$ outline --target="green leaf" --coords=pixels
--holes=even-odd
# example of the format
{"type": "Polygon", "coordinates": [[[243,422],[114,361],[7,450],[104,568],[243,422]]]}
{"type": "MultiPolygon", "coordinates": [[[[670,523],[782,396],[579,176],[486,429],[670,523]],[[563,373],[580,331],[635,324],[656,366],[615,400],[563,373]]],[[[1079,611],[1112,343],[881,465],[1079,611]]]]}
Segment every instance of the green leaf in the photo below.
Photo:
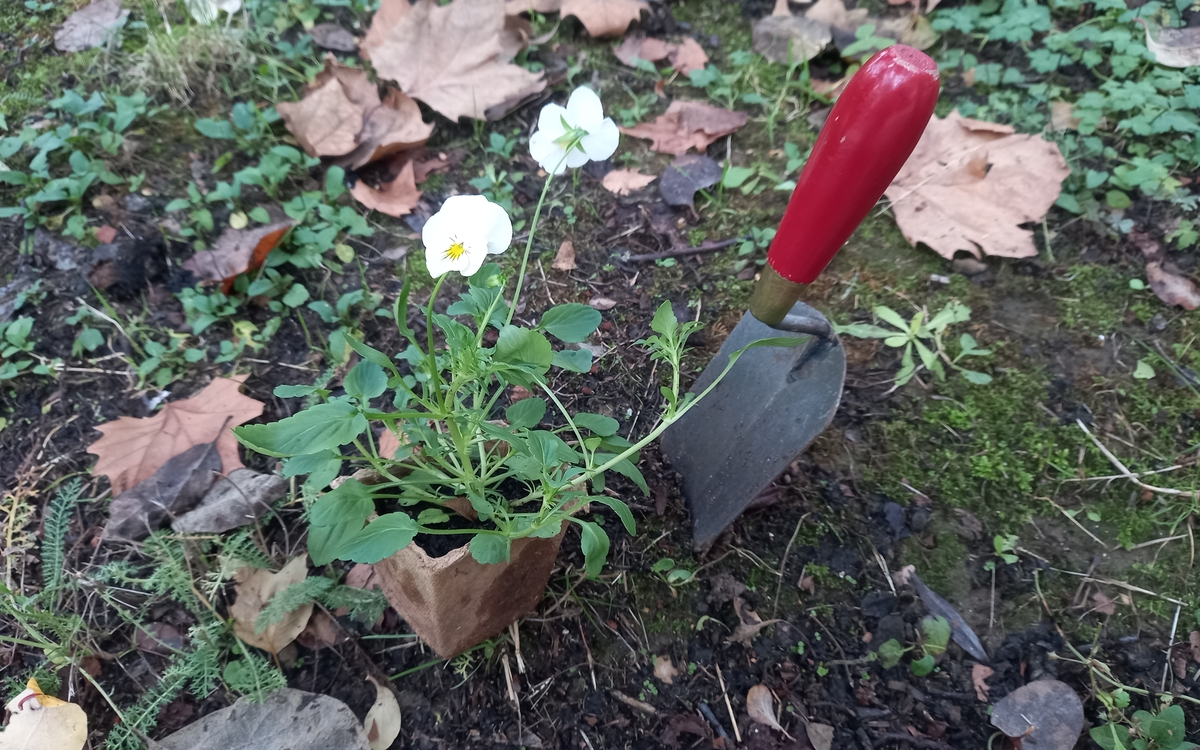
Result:
{"type": "Polygon", "coordinates": [[[331,202],[334,201],[343,194],[346,190],[344,183],[345,176],[345,172],[343,168],[338,166],[330,166],[326,173],[325,190],[327,200],[331,202]]]}
{"type": "Polygon", "coordinates": [[[568,350],[555,351],[551,364],[567,371],[585,373],[590,371],[592,366],[592,354],[590,350],[584,349],[568,350]]]}
{"type": "Polygon", "coordinates": [[[338,558],[360,563],[374,564],[394,554],[411,543],[418,530],[417,524],[405,513],[396,512],[384,515],[368,524],[338,550],[338,558]]]}
{"type": "MultiPolygon", "coordinates": [[[[354,366],[346,376],[343,382],[343,386],[347,394],[365,404],[371,399],[380,395],[386,390],[388,378],[383,368],[374,362],[364,359],[354,366]]],[[[347,337],[348,342],[353,337],[347,337]]]]}
{"type": "Polygon", "coordinates": [[[532,428],[539,424],[544,416],[547,408],[546,402],[540,398],[525,398],[508,407],[505,414],[507,420],[513,429],[532,428]]]}
{"type": "Polygon", "coordinates": [[[666,338],[670,338],[674,336],[678,328],[678,321],[674,313],[672,305],[669,301],[665,301],[657,309],[651,324],[652,330],[666,338]]]}
{"type": "Polygon", "coordinates": [[[1089,735],[1103,750],[1130,750],[1130,731],[1128,727],[1118,723],[1108,723],[1103,725],[1095,727],[1090,730],[1089,735]]]}
{"type": "Polygon", "coordinates": [[[229,121],[206,118],[195,121],[194,125],[195,129],[203,135],[209,138],[216,139],[234,139],[235,133],[232,125],[229,121]]]}
{"type": "Polygon", "coordinates": [[[880,659],[881,664],[886,670],[895,667],[900,661],[905,651],[900,642],[893,638],[880,645],[877,651],[880,659]]]}
{"type": "Polygon", "coordinates": [[[336,559],[340,547],[355,536],[362,529],[362,519],[332,526],[310,526],[308,536],[308,551],[314,565],[318,566],[327,564],[336,559]]]}
{"type": "Polygon", "coordinates": [[[889,324],[894,326],[902,331],[907,332],[909,329],[909,321],[907,321],[898,313],[887,306],[879,305],[873,309],[874,314],[880,319],[889,324]]]}
{"type": "Polygon", "coordinates": [[[385,369],[395,377],[399,375],[398,371],[395,364],[392,359],[382,352],[358,340],[352,336],[346,336],[346,342],[348,346],[366,360],[371,362],[385,369]]]}
{"type": "Polygon", "coordinates": [[[947,619],[941,616],[926,616],[921,621],[921,627],[926,639],[924,647],[927,652],[936,655],[944,652],[951,636],[951,627],[947,619]]]}
{"type": "Polygon", "coordinates": [[[1185,738],[1185,716],[1182,707],[1177,705],[1172,705],[1162,709],[1156,716],[1143,711],[1135,712],[1135,718],[1138,722],[1143,735],[1156,742],[1164,749],[1177,747],[1185,738]]]}
{"type": "Polygon", "coordinates": [[[470,541],[469,550],[473,558],[481,564],[497,564],[509,561],[511,541],[509,538],[493,534],[476,534],[470,541]]]}
{"type": "Polygon", "coordinates": [[[970,382],[977,385],[988,385],[993,381],[993,377],[989,374],[971,370],[960,368],[959,372],[970,382]]]}
{"type": "Polygon", "coordinates": [[[252,218],[255,222],[266,224],[271,223],[271,215],[264,207],[260,206],[251,210],[248,215],[251,220],[252,218]]]}
{"type": "MultiPolygon", "coordinates": [[[[644,494],[649,495],[648,487],[640,471],[627,457],[610,468],[633,482],[640,488],[644,494]]],[[[598,464],[603,464],[616,457],[612,454],[600,453],[596,453],[595,458],[598,464]]]]}
{"type": "Polygon", "coordinates": [[[596,414],[584,412],[574,415],[573,420],[577,426],[588,430],[597,435],[604,437],[608,437],[614,435],[620,427],[618,420],[596,414]]]}
{"type": "Polygon", "coordinates": [[[936,664],[935,657],[931,655],[927,654],[920,659],[912,661],[910,666],[912,673],[916,676],[926,676],[932,672],[936,664]]]}
{"type": "Polygon", "coordinates": [[[653,564],[651,571],[657,573],[662,573],[672,569],[675,565],[675,561],[671,558],[661,558],[653,564]]]}
{"type": "Polygon", "coordinates": [[[1154,369],[1146,359],[1139,359],[1137,362],[1136,368],[1133,374],[1133,378],[1141,380],[1148,380],[1154,378],[1156,374],[1154,369]]]}
{"type": "Polygon", "coordinates": [[[311,395],[317,390],[314,386],[308,385],[279,385],[274,388],[273,393],[276,397],[283,398],[305,397],[311,395]]]}
{"type": "Polygon", "coordinates": [[[540,327],[564,342],[573,343],[581,342],[594,332],[602,321],[601,313],[587,305],[576,303],[569,303],[554,307],[546,311],[542,317],[540,327]]]}
{"type": "Polygon", "coordinates": [[[740,187],[745,181],[755,174],[755,169],[748,167],[729,167],[726,171],[721,182],[723,187],[732,189],[740,187]]]}
{"type": "Polygon", "coordinates": [[[313,504],[309,513],[309,521],[311,526],[332,526],[353,521],[362,522],[374,512],[375,507],[373,494],[370,487],[354,479],[348,479],[336,488],[319,497],[313,504]]]}
{"type": "Polygon", "coordinates": [[[164,207],[164,211],[169,212],[175,212],[189,208],[191,206],[191,202],[186,199],[178,198],[172,200],[164,207]]]}
{"type": "Polygon", "coordinates": [[[621,500],[607,496],[601,495],[588,497],[588,502],[595,502],[600,503],[609,507],[615,512],[620,519],[626,530],[631,535],[636,535],[636,522],[628,505],[621,500]]]}
{"type": "Polygon", "coordinates": [[[436,525],[444,523],[450,519],[450,515],[440,508],[426,508],[419,513],[417,519],[417,523],[424,526],[436,525]]]}
{"type": "Polygon", "coordinates": [[[1128,208],[1132,205],[1132,201],[1126,193],[1119,190],[1111,190],[1106,193],[1105,198],[1107,205],[1111,208],[1120,210],[1128,208]]]}
{"type": "Polygon", "coordinates": [[[278,457],[288,457],[334,449],[351,442],[368,427],[367,421],[354,404],[346,401],[335,401],[316,405],[285,419],[270,424],[246,425],[234,429],[235,436],[246,445],[263,454],[278,457]]]}
{"type": "Polygon", "coordinates": [[[581,547],[585,557],[585,566],[588,578],[594,579],[598,577],[606,561],[610,546],[610,541],[605,531],[595,523],[574,519],[581,527],[581,547]]]}
{"type": "Polygon", "coordinates": [[[326,473],[329,469],[329,463],[333,464],[335,469],[340,469],[341,460],[334,451],[328,450],[317,453],[294,456],[283,461],[282,470],[283,476],[289,478],[304,475],[310,475],[316,473],[326,473]]]}
{"type": "Polygon", "coordinates": [[[308,301],[310,294],[307,288],[303,284],[295,283],[282,298],[282,302],[290,308],[296,308],[308,301]]]}
{"type": "Polygon", "coordinates": [[[500,331],[495,348],[494,357],[498,361],[516,365],[525,365],[532,366],[540,373],[545,373],[549,368],[553,360],[553,352],[550,342],[542,335],[535,331],[506,324],[500,331]]]}

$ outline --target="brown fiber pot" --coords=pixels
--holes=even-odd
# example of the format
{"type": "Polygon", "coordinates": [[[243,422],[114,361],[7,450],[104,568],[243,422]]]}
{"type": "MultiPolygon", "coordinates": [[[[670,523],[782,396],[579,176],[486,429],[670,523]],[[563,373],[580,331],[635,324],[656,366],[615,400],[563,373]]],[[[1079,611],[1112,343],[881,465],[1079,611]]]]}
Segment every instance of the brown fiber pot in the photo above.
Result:
{"type": "Polygon", "coordinates": [[[521,538],[512,542],[509,562],[485,565],[474,561],[466,544],[439,558],[431,558],[415,542],[375,565],[386,599],[441,658],[449,659],[501,632],[509,625],[536,607],[548,583],[563,537],[561,533],[552,538],[521,538]]]}

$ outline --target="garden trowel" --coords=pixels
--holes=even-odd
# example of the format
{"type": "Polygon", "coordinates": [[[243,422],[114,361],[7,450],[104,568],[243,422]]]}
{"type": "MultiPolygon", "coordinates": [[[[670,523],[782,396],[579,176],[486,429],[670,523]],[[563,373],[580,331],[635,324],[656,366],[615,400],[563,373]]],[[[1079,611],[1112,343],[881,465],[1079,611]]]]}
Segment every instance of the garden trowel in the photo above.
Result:
{"type": "Polygon", "coordinates": [[[939,89],[938,67],[932,59],[912,47],[896,45],[877,53],[853,76],[830,113],[795,188],[753,294],[750,307],[691,390],[701,394],[727,366],[730,355],[757,340],[783,336],[808,337],[805,343],[793,347],[762,346],[746,351],[719,385],[664,434],[663,449],[683,478],[683,490],[692,514],[695,548],[704,549],[827,427],[839,404],[845,373],[845,353],[827,318],[798,299],[803,284],[812,283],[876,203],[914,149],[934,111],[939,89]]]}

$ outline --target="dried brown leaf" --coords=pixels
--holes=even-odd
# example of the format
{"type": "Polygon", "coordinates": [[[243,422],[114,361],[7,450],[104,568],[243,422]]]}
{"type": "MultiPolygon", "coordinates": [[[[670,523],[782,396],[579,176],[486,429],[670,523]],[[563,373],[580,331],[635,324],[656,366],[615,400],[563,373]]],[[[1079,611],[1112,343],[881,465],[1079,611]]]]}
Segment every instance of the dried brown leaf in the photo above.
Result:
{"type": "Polygon", "coordinates": [[[373,17],[370,28],[360,43],[360,54],[365,59],[370,59],[373,49],[384,43],[389,33],[408,13],[412,6],[409,0],[381,0],[380,6],[373,17]]]}
{"type": "Polygon", "coordinates": [[[804,12],[805,17],[811,20],[822,22],[836,28],[851,32],[867,22],[868,10],[864,8],[857,8],[849,11],[845,6],[844,0],[818,0],[815,4],[804,12]]]}
{"type": "Polygon", "coordinates": [[[1146,46],[1159,64],[1170,67],[1183,68],[1200,65],[1200,28],[1160,28],[1157,40],[1152,37],[1148,23],[1143,18],[1136,18],[1135,21],[1144,27],[1146,38],[1146,46]]]}
{"type": "Polygon", "coordinates": [[[373,565],[360,563],[353,566],[347,574],[345,581],[345,585],[357,588],[366,589],[381,589],[382,585],[378,574],[375,570],[373,565]]]}
{"type": "Polygon", "coordinates": [[[265,569],[240,568],[235,574],[237,599],[229,608],[235,634],[247,644],[276,654],[293,641],[304,630],[313,611],[313,604],[310,602],[285,615],[280,621],[267,626],[260,632],[256,632],[256,620],[273,596],[294,584],[302,582],[307,576],[307,557],[302,555],[290,561],[277,574],[265,569]]]}
{"type": "Polygon", "coordinates": [[[809,743],[813,746],[814,750],[831,750],[834,737],[834,728],[826,724],[814,722],[809,722],[806,726],[806,732],[809,743]]]}
{"type": "Polygon", "coordinates": [[[901,231],[913,246],[922,241],[945,258],[953,258],[957,251],[966,251],[978,258],[985,254],[1006,257],[1029,257],[1038,255],[1030,232],[1019,225],[1040,220],[1059,196],[1062,182],[1071,172],[1056,144],[1036,135],[1012,134],[1006,126],[962,118],[956,110],[945,118],[932,118],[914,152],[886,191],[901,231]],[[982,155],[986,157],[986,170],[983,178],[970,171],[970,161],[982,155]]]}
{"type": "Polygon", "coordinates": [[[602,180],[602,186],[606,189],[618,196],[624,196],[647,186],[657,178],[653,175],[644,175],[635,170],[614,169],[608,172],[602,180]]]}
{"type": "Polygon", "coordinates": [[[638,59],[654,62],[660,61],[667,58],[676,45],[659,39],[650,38],[640,35],[633,35],[625,38],[620,45],[613,50],[615,56],[624,64],[633,67],[638,59]]]}
{"type": "Polygon", "coordinates": [[[972,668],[972,681],[977,698],[980,702],[987,703],[989,695],[990,687],[986,681],[995,671],[991,668],[982,664],[975,664],[972,668]]]}
{"type": "Polygon", "coordinates": [[[96,48],[106,44],[113,32],[125,25],[130,10],[121,8],[119,0],[94,0],[92,3],[70,14],[65,20],[62,26],[55,34],[55,46],[60,52],[76,52],[96,48]]]}
{"type": "Polygon", "coordinates": [[[362,131],[365,115],[363,106],[350,99],[347,91],[338,76],[328,76],[318,85],[307,89],[303,98],[297,102],[279,102],[276,106],[288,129],[296,138],[301,147],[312,156],[340,156],[352,152],[358,145],[358,134],[362,131]]]}
{"type": "Polygon", "coordinates": [[[664,171],[659,182],[659,190],[667,204],[674,206],[694,206],[694,195],[700,190],[713,186],[721,180],[722,168],[716,161],[703,154],[686,154],[677,157],[664,171]]]}
{"type": "Polygon", "coordinates": [[[560,11],[562,16],[575,16],[584,26],[590,36],[599,37],[619,36],[625,33],[631,23],[638,20],[642,12],[651,10],[649,4],[643,0],[562,0],[560,11]]]}
{"type": "Polygon", "coordinates": [[[1191,280],[1178,274],[1166,270],[1161,262],[1147,262],[1146,270],[1147,278],[1154,293],[1165,303],[1169,305],[1176,305],[1190,311],[1200,308],[1200,292],[1191,280]]]}
{"type": "Polygon", "coordinates": [[[380,77],[396,81],[408,95],[425,103],[452,121],[464,116],[483,120],[489,108],[543,89],[545,85],[541,75],[499,60],[503,52],[502,36],[505,28],[504,0],[456,0],[440,8],[434,0],[419,0],[371,52],[373,65],[380,77]]]}
{"type": "Polygon", "coordinates": [[[611,298],[601,297],[594,297],[588,301],[589,306],[596,310],[605,311],[609,310],[616,306],[617,302],[611,298]]]}
{"type": "Polygon", "coordinates": [[[1200,663],[1200,631],[1191,631],[1189,635],[1188,642],[1190,647],[1191,657],[1193,661],[1200,663]]]}
{"type": "Polygon", "coordinates": [[[314,43],[320,48],[344,52],[352,52],[358,49],[358,39],[349,31],[335,23],[321,23],[313,26],[308,32],[313,38],[314,43]]]}
{"type": "Polygon", "coordinates": [[[775,717],[774,704],[774,696],[768,687],[761,683],[750,688],[746,697],[746,706],[747,712],[751,719],[758,723],[769,727],[790,737],[775,717]]]}
{"type": "Polygon", "coordinates": [[[739,619],[739,623],[729,638],[729,643],[740,643],[748,647],[763,628],[782,621],[781,619],[761,620],[755,611],[749,609],[741,597],[734,597],[734,607],[739,619]]]}
{"type": "Polygon", "coordinates": [[[661,153],[681,155],[693,148],[701,152],[718,139],[734,132],[744,125],[748,118],[745,112],[728,110],[701,102],[677,100],[670,105],[665,113],[652,122],[639,124],[631,128],[621,128],[622,133],[632,136],[652,140],[651,150],[661,153]]]}
{"type": "Polygon", "coordinates": [[[379,438],[378,451],[380,457],[391,459],[400,448],[402,444],[400,438],[393,432],[389,429],[385,429],[379,438]]]}
{"type": "Polygon", "coordinates": [[[532,11],[544,14],[559,12],[562,4],[562,0],[506,0],[505,5],[505,10],[507,15],[515,15],[532,11]]]}
{"type": "Polygon", "coordinates": [[[556,254],[556,256],[552,264],[553,269],[561,271],[572,271],[575,267],[575,249],[572,241],[568,239],[562,242],[556,254]]]}
{"type": "Polygon", "coordinates": [[[800,61],[810,60],[820,54],[833,39],[830,26],[825,22],[799,16],[773,14],[757,20],[752,24],[752,44],[755,51],[772,61],[782,64],[788,64],[789,60],[800,61]]]}
{"type": "Polygon", "coordinates": [[[262,266],[268,255],[280,242],[295,223],[289,219],[250,229],[226,228],[211,249],[199,251],[182,264],[183,268],[190,271],[203,281],[221,283],[223,292],[228,293],[238,275],[257,270],[262,266]]]}
{"type": "Polygon", "coordinates": [[[157,750],[230,750],[234,748],[253,748],[259,750],[368,750],[369,743],[362,725],[347,705],[332,697],[288,688],[284,688],[269,695],[263,702],[255,703],[243,697],[229,707],[209,714],[158,742],[157,750]]]}
{"type": "Polygon", "coordinates": [[[389,685],[379,683],[372,677],[368,676],[367,680],[373,684],[378,695],[363,721],[363,725],[366,730],[371,750],[387,750],[398,737],[401,727],[401,711],[395,695],[389,685]]]}
{"type": "Polygon", "coordinates": [[[65,702],[54,705],[39,705],[39,701],[26,701],[24,707],[13,711],[8,724],[0,735],[0,750],[82,750],[88,739],[87,716],[79,705],[65,702]]]}
{"type": "Polygon", "coordinates": [[[709,57],[697,41],[690,37],[685,37],[668,55],[669,62],[675,70],[685,75],[696,70],[702,70],[709,61],[709,57]]]}
{"type": "Polygon", "coordinates": [[[674,666],[670,656],[664,655],[655,656],[653,670],[655,677],[665,684],[671,685],[674,684],[674,678],[679,674],[678,669],[674,666]]]}
{"type": "Polygon", "coordinates": [[[1116,602],[1102,592],[1097,591],[1093,593],[1092,598],[1094,606],[1093,611],[1110,616],[1115,614],[1116,602]]]}
{"type": "Polygon", "coordinates": [[[109,508],[110,519],[105,529],[105,537],[140,541],[175,517],[187,512],[197,505],[213,484],[217,473],[221,468],[221,461],[213,442],[194,446],[167,461],[153,475],[114,499],[109,508]]]}
{"type": "Polygon", "coordinates": [[[1058,132],[1072,130],[1076,130],[1081,122],[1080,118],[1074,117],[1072,103],[1060,100],[1051,102],[1051,130],[1058,132]]]}
{"type": "Polygon", "coordinates": [[[1054,680],[1039,680],[1017,688],[995,704],[991,716],[991,723],[1010,738],[1022,737],[1023,747],[1041,750],[1070,750],[1075,747],[1084,726],[1084,712],[1079,696],[1067,684],[1054,680]]]}
{"type": "Polygon", "coordinates": [[[123,417],[95,428],[104,436],[87,447],[89,452],[99,457],[92,472],[109,477],[113,495],[117,496],[152,476],[170,459],[197,445],[215,442],[221,460],[221,472],[227,474],[242,466],[238,453],[238,443],[230,429],[262,415],[263,404],[240,393],[239,389],[246,376],[236,376],[229,378],[217,378],[192,398],[168,403],[154,416],[146,418],[123,417]]]}
{"type": "MultiPolygon", "coordinates": [[[[305,627],[296,637],[296,642],[308,649],[315,651],[333,647],[344,640],[343,636],[335,622],[325,611],[315,608],[305,627]]],[[[365,721],[363,726],[368,726],[365,721]]]]}
{"type": "Polygon", "coordinates": [[[351,190],[353,197],[360,203],[368,208],[396,217],[408,214],[416,207],[422,193],[416,186],[413,161],[408,161],[397,177],[391,181],[382,185],[377,189],[370,186],[360,179],[351,190]]]}
{"type": "Polygon", "coordinates": [[[113,226],[105,225],[97,228],[95,232],[97,240],[102,244],[112,243],[115,239],[117,235],[117,231],[113,226]]]}
{"type": "Polygon", "coordinates": [[[418,103],[397,89],[390,89],[378,106],[367,115],[362,128],[357,137],[359,145],[347,155],[333,160],[337,164],[355,170],[369,163],[422,145],[428,140],[434,129],[434,124],[424,122],[418,103]]]}
{"type": "Polygon", "coordinates": [[[266,474],[241,467],[217,479],[195,508],[177,517],[172,524],[173,530],[180,533],[220,533],[251,524],[266,514],[272,503],[282,498],[287,492],[288,484],[281,476],[266,474]]]}

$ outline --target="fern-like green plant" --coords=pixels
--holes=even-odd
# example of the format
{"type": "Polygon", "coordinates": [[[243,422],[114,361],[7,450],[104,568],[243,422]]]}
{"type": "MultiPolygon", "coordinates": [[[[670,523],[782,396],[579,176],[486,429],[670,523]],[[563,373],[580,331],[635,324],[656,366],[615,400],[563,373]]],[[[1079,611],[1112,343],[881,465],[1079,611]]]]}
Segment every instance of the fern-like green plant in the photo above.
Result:
{"type": "Polygon", "coordinates": [[[81,480],[77,478],[63,485],[47,505],[44,520],[44,535],[41,551],[44,575],[43,595],[49,603],[56,602],[62,585],[65,562],[65,545],[71,513],[80,500],[83,488],[81,480]]]}
{"type": "Polygon", "coordinates": [[[330,609],[347,608],[352,618],[364,622],[375,622],[388,604],[381,592],[376,589],[362,589],[339,584],[328,578],[314,576],[292,585],[273,596],[255,621],[256,632],[262,632],[267,627],[282,620],[289,613],[311,602],[317,602],[330,609]]]}

